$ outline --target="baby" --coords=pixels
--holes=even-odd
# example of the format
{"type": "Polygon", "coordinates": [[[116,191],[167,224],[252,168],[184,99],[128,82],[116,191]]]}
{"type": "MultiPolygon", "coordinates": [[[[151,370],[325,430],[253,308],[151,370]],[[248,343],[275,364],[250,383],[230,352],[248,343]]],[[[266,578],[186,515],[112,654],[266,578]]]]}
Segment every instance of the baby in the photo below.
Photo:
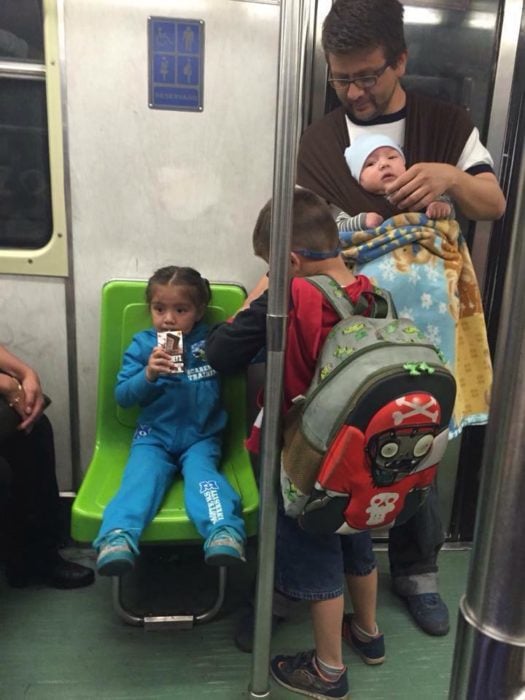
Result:
{"type": "MultiPolygon", "coordinates": [[[[405,158],[401,147],[388,136],[380,134],[373,134],[357,137],[345,151],[344,156],[353,176],[366,191],[375,194],[381,194],[386,196],[386,187],[406,170],[405,158]]],[[[358,230],[376,227],[383,223],[383,219],[378,213],[366,212],[353,216],[340,212],[336,219],[339,230],[358,230]]],[[[431,219],[448,218],[454,218],[454,209],[449,197],[442,195],[439,199],[430,203],[426,209],[425,214],[431,219]]]]}

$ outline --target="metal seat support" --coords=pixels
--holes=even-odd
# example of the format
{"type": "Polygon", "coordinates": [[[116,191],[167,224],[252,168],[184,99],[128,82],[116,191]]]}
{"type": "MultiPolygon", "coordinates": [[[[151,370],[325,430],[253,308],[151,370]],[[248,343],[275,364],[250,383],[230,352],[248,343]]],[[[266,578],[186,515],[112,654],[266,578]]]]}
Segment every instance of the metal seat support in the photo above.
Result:
{"type": "Polygon", "coordinates": [[[227,567],[218,567],[218,576],[217,596],[212,606],[207,610],[199,614],[153,615],[140,615],[125,607],[122,600],[122,577],[113,576],[113,601],[114,609],[125,623],[136,626],[142,626],[147,630],[165,629],[169,628],[178,629],[190,629],[196,624],[207,622],[214,618],[221,608],[224,601],[227,578],[227,567]]]}

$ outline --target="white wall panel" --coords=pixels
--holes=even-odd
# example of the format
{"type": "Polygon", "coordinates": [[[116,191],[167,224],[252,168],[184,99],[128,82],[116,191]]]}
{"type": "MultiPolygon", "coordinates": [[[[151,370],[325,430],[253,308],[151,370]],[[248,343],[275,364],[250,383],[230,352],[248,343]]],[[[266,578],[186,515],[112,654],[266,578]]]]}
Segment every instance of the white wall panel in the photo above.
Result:
{"type": "Polygon", "coordinates": [[[86,467],[93,445],[100,289],[105,280],[116,277],[148,277],[156,267],[169,263],[191,265],[213,280],[236,280],[250,288],[265,268],[251,255],[251,232],[259,209],[271,193],[277,68],[279,6],[218,0],[141,1],[103,0],[65,0],[65,53],[67,80],[69,150],[71,177],[74,269],[78,347],[82,466],[86,467]],[[148,70],[147,19],[149,15],[205,20],[204,109],[202,113],[154,110],[148,108],[148,70]]]}
{"type": "Polygon", "coordinates": [[[52,403],[46,412],[53,424],[57,457],[57,476],[61,490],[70,490],[72,486],[69,405],[65,300],[64,295],[64,284],[62,279],[17,277],[3,275],[0,279],[0,343],[36,370],[40,377],[44,392],[50,395],[52,403]]]}

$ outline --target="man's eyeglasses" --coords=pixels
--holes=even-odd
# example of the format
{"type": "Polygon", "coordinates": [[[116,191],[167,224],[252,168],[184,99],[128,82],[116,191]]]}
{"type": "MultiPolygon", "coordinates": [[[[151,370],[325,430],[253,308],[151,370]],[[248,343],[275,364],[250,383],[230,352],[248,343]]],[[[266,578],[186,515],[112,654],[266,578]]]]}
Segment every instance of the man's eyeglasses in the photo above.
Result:
{"type": "Polygon", "coordinates": [[[383,74],[389,66],[390,64],[387,62],[379,69],[367,75],[361,76],[354,78],[344,77],[346,78],[337,78],[329,77],[328,81],[335,90],[347,90],[351,84],[355,84],[357,88],[364,90],[369,89],[375,86],[378,80],[383,74]]]}

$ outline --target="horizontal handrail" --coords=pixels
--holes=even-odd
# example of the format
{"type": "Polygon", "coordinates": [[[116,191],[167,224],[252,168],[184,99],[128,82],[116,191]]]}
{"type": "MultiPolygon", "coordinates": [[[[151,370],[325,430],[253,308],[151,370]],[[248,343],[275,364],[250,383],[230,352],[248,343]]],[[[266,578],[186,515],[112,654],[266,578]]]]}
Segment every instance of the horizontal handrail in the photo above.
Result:
{"type": "Polygon", "coordinates": [[[0,60],[0,78],[14,78],[21,79],[44,80],[46,73],[46,68],[44,64],[16,61],[4,60],[0,60]]]}

